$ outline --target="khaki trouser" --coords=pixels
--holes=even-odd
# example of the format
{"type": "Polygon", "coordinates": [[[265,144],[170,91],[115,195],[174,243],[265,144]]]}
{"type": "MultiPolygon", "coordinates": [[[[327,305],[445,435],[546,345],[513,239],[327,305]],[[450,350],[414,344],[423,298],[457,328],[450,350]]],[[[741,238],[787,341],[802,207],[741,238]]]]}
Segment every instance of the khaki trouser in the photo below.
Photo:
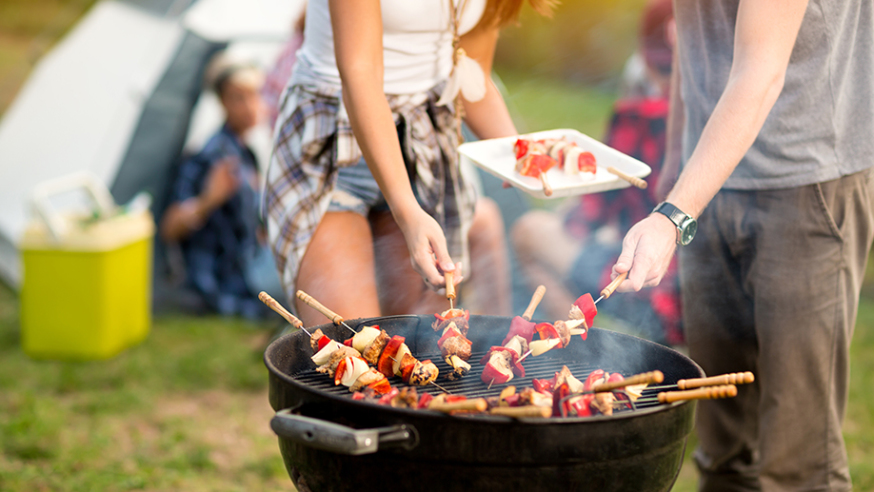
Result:
{"type": "Polygon", "coordinates": [[[699,402],[697,418],[700,445],[695,457],[702,475],[700,491],[764,490],[769,491],[842,491],[851,489],[846,453],[841,430],[848,395],[849,347],[857,312],[861,284],[874,231],[874,178],[870,169],[832,181],[791,189],[748,191],[721,190],[700,217],[698,237],[680,252],[684,318],[690,355],[710,375],[751,370],[757,378],[753,385],[740,386],[737,398],[699,402]]]}

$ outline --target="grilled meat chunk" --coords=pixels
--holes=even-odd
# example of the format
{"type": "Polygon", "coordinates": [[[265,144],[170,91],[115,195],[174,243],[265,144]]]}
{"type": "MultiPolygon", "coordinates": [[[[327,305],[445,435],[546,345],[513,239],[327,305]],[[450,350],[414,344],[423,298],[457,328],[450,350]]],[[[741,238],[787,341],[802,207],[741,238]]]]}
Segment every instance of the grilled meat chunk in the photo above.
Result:
{"type": "Polygon", "coordinates": [[[377,365],[381,354],[384,348],[391,338],[384,330],[380,330],[379,334],[368,346],[362,353],[362,357],[368,362],[373,365],[377,365]]]}
{"type": "Polygon", "coordinates": [[[338,349],[332,353],[329,361],[321,366],[317,368],[317,372],[329,374],[328,375],[333,378],[337,367],[340,362],[347,357],[358,357],[359,353],[352,348],[341,344],[338,349]]]}
{"type": "Polygon", "coordinates": [[[438,368],[429,360],[417,362],[410,374],[408,384],[413,385],[422,386],[428,384],[436,379],[439,373],[438,368]]]}
{"type": "Polygon", "coordinates": [[[312,350],[315,355],[319,350],[318,345],[320,340],[324,335],[321,329],[316,329],[312,334],[310,338],[310,343],[312,350]]]}

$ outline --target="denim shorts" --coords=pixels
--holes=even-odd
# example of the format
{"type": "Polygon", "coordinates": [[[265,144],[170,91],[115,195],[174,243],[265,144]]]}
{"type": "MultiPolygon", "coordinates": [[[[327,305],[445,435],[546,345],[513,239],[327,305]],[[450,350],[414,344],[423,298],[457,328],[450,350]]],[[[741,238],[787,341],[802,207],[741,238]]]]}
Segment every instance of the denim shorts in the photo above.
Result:
{"type": "MultiPolygon", "coordinates": [[[[372,211],[390,211],[380,188],[363,158],[354,165],[339,169],[336,185],[327,212],[344,212],[351,211],[366,217],[372,211]]],[[[415,186],[413,192],[416,193],[415,186]]]]}

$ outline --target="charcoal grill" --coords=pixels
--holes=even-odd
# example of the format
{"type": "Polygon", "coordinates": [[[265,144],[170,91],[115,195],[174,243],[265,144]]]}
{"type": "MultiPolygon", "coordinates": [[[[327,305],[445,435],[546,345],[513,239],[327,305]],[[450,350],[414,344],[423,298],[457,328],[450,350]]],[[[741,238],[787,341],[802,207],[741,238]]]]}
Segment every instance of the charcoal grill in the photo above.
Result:
{"type": "MultiPolygon", "coordinates": [[[[287,470],[300,491],[343,490],[464,490],[487,491],[528,490],[669,491],[681,467],[686,440],[693,426],[694,402],[658,404],[654,389],[645,390],[635,410],[618,410],[614,415],[581,418],[519,419],[488,415],[446,415],[430,411],[394,408],[353,400],[347,388],[334,385],[330,377],[315,372],[308,336],[300,331],[275,340],[266,350],[265,361],[270,373],[270,403],[278,413],[271,424],[279,436],[279,444],[287,470]]],[[[676,351],[638,338],[595,328],[585,341],[576,336],[568,347],[525,359],[526,377],[510,381],[519,388],[530,386],[532,378],[550,378],[565,364],[580,379],[596,368],[628,375],[659,369],[666,376],[662,387],[674,385],[678,380],[704,376],[696,363],[676,351]]],[[[482,367],[478,362],[491,345],[499,345],[509,328],[510,318],[471,316],[469,336],[474,346],[471,374],[456,382],[438,378],[438,384],[453,393],[474,397],[497,396],[505,385],[493,385],[490,389],[479,380],[482,367]]],[[[391,335],[403,335],[413,354],[421,360],[431,358],[444,375],[450,372],[435,346],[439,335],[430,328],[433,316],[408,316],[352,320],[352,327],[377,324],[391,335]]],[[[318,328],[338,341],[349,337],[346,329],[324,324],[318,328]]],[[[442,390],[431,385],[416,389],[437,395],[442,390]]],[[[402,385],[398,378],[392,378],[392,385],[402,385]]]]}

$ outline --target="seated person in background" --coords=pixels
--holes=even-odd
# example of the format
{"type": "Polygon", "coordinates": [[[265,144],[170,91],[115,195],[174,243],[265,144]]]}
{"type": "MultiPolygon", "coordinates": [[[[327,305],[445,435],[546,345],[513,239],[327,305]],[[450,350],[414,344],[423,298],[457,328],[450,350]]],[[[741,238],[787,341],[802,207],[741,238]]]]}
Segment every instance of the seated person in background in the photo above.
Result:
{"type": "MultiPolygon", "coordinates": [[[[577,297],[585,293],[596,295],[611,279],[612,267],[621,250],[622,235],[635,223],[649,214],[658,202],[655,187],[665,152],[666,121],[668,113],[668,88],[672,59],[671,52],[673,19],[670,0],[653,0],[647,5],[640,33],[640,56],[646,63],[646,83],[626,84],[626,87],[654,86],[659,88],[655,96],[647,95],[648,91],[635,91],[629,96],[622,94],[616,104],[606,139],[608,145],[648,164],[654,170],[648,179],[651,185],[645,190],[631,188],[588,195],[566,202],[563,214],[542,210],[535,210],[524,215],[514,225],[511,236],[513,245],[531,288],[543,283],[548,289],[541,305],[548,319],[566,319],[570,306],[577,297]]],[[[684,341],[680,324],[679,287],[674,262],[660,285],[655,288],[635,293],[625,293],[598,306],[601,311],[624,322],[644,337],[664,344],[679,344],[684,341]]]]}
{"type": "Polygon", "coordinates": [[[264,114],[264,106],[259,93],[264,79],[262,72],[253,66],[233,59],[221,52],[207,67],[206,78],[210,88],[216,92],[225,111],[226,120],[220,130],[210,138],[202,150],[182,164],[171,191],[171,203],[160,222],[160,234],[165,243],[180,243],[185,263],[187,281],[201,296],[210,309],[224,315],[239,315],[249,318],[264,316],[265,309],[256,296],[261,289],[275,294],[281,290],[259,216],[260,199],[258,169],[255,156],[244,140],[245,134],[260,122],[264,114]]]}

